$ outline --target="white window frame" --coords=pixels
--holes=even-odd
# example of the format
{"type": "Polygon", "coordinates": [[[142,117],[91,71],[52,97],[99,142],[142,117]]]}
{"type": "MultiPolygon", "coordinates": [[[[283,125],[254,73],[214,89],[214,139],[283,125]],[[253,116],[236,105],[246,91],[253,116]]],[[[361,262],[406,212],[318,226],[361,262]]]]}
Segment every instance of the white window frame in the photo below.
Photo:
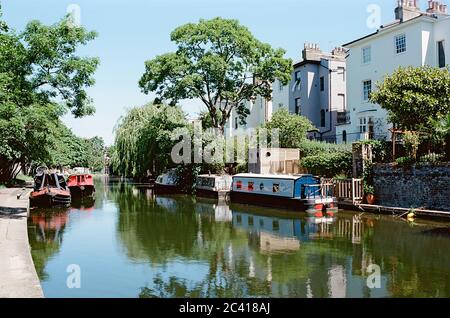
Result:
{"type": "Polygon", "coordinates": [[[403,54],[407,52],[407,38],[405,33],[401,33],[403,34],[399,34],[394,37],[394,43],[395,51],[396,55],[403,54]],[[399,46],[398,46],[400,42],[399,40],[400,38],[404,38],[404,45],[403,51],[400,51],[399,53],[399,46]]]}
{"type": "Polygon", "coordinates": [[[370,44],[369,46],[366,46],[361,49],[361,54],[362,64],[365,65],[370,64],[372,60],[372,52],[370,44]],[[367,56],[368,55],[368,60],[365,59],[367,56]],[[369,54],[365,54],[365,53],[369,52],[367,53],[369,54]]]}
{"type": "Polygon", "coordinates": [[[370,94],[373,90],[373,84],[371,79],[367,79],[362,81],[362,98],[363,102],[369,102],[370,94]],[[367,94],[367,99],[366,96],[366,86],[365,84],[367,83],[370,82],[370,90],[367,94]]]}

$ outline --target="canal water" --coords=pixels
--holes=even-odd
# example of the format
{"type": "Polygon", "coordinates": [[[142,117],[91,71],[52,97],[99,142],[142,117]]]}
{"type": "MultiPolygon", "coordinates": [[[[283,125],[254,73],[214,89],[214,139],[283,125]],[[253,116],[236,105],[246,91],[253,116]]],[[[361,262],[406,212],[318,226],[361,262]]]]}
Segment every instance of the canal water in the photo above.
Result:
{"type": "Polygon", "coordinates": [[[310,218],[305,214],[239,205],[228,205],[189,196],[155,196],[151,190],[141,185],[104,179],[96,179],[97,190],[95,202],[76,203],[69,209],[46,211],[33,210],[29,219],[29,237],[34,262],[46,297],[450,297],[450,236],[448,223],[442,223],[417,221],[413,223],[397,218],[367,214],[341,213],[334,219],[310,218]]]}

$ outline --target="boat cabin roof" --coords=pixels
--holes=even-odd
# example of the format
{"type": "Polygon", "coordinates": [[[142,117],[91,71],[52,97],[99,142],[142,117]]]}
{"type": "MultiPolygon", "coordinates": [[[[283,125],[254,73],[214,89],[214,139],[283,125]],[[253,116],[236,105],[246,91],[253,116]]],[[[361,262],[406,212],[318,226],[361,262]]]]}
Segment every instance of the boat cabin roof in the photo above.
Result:
{"type": "Polygon", "coordinates": [[[204,175],[199,175],[196,177],[201,178],[217,178],[230,177],[232,176],[226,175],[222,175],[210,174],[212,175],[206,174],[202,174],[204,175]]]}
{"type": "Polygon", "coordinates": [[[245,173],[241,174],[237,174],[232,177],[245,178],[268,179],[290,180],[296,180],[300,179],[304,177],[312,177],[312,175],[310,174],[304,174],[288,175],[284,175],[278,174],[280,175],[274,174],[258,174],[245,173]]]}

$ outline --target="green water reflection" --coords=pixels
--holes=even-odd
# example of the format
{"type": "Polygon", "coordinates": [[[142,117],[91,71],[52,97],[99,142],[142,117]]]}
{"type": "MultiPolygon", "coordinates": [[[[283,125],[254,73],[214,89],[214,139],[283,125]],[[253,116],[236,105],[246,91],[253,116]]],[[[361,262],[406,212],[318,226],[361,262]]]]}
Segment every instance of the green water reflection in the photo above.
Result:
{"type": "Polygon", "coordinates": [[[29,232],[32,254],[46,297],[53,297],[341,297],[450,297],[450,239],[448,223],[424,223],[410,224],[403,220],[366,214],[359,216],[349,213],[341,213],[334,219],[322,220],[280,211],[241,205],[227,205],[208,200],[185,196],[155,196],[151,190],[141,185],[98,179],[97,184],[97,197],[95,203],[80,203],[67,210],[34,211],[29,220],[29,232]],[[81,289],[67,288],[67,267],[71,264],[78,264],[81,270],[81,289]],[[381,267],[380,288],[368,288],[367,283],[371,263],[381,267]]]}

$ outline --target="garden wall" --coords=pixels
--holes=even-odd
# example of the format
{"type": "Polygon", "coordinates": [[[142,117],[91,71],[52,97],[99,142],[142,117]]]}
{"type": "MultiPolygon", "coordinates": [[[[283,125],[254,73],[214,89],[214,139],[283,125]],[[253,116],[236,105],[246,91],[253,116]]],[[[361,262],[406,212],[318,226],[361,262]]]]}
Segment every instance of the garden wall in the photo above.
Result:
{"type": "Polygon", "coordinates": [[[405,168],[398,168],[388,164],[377,164],[374,168],[374,180],[375,194],[377,198],[377,203],[385,206],[411,208],[421,208],[450,211],[450,163],[437,165],[405,168]]]}

